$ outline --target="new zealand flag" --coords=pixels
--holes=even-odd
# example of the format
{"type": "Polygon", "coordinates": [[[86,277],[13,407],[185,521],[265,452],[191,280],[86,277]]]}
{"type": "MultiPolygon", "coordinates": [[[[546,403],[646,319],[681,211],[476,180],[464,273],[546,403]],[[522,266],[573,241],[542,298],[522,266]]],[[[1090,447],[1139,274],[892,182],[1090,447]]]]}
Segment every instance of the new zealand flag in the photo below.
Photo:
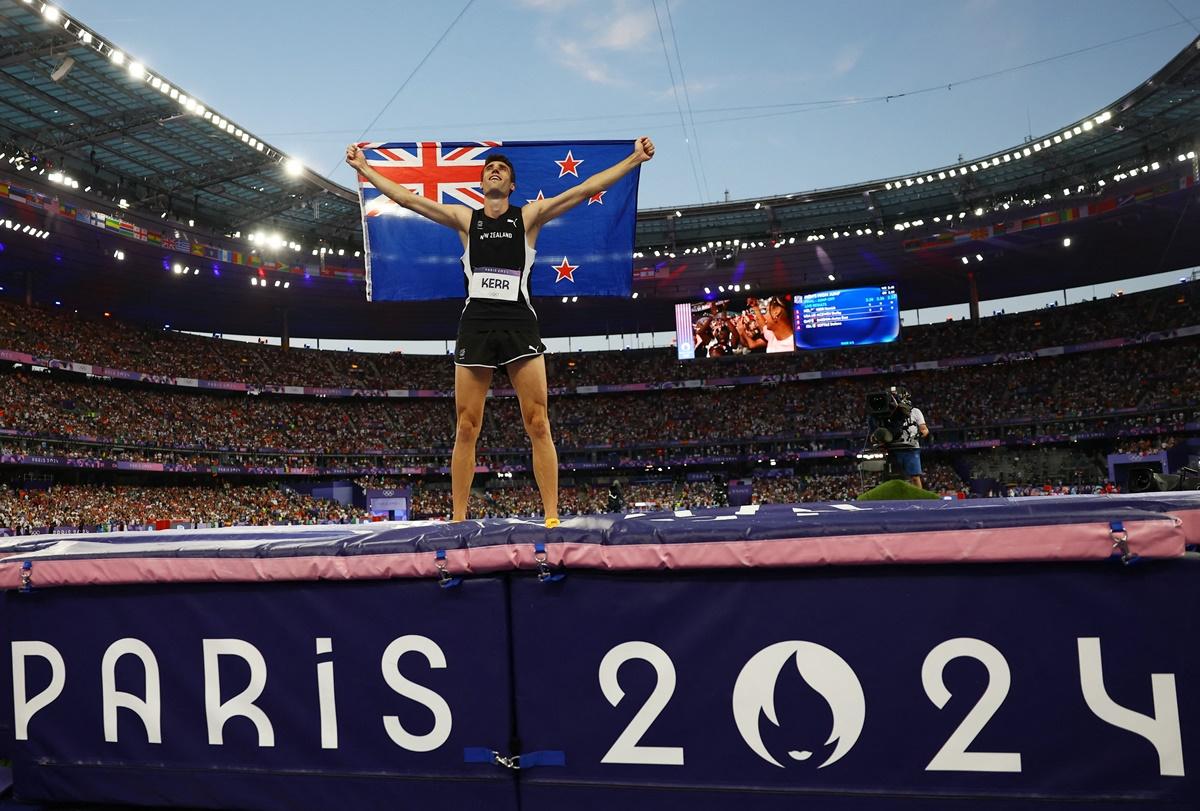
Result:
{"type": "MultiPolygon", "coordinates": [[[[384,176],[434,201],[482,208],[481,171],[491,153],[503,153],[514,165],[518,185],[510,199],[513,207],[554,196],[628,157],[633,151],[633,141],[511,142],[468,142],[368,143],[360,145],[370,165],[384,176]]],[[[530,290],[534,296],[630,296],[639,171],[635,169],[613,184],[542,227],[538,240],[530,290]]],[[[367,297],[374,301],[425,300],[465,296],[461,241],[455,232],[395,204],[360,176],[358,184],[362,209],[367,273],[367,297]]]]}

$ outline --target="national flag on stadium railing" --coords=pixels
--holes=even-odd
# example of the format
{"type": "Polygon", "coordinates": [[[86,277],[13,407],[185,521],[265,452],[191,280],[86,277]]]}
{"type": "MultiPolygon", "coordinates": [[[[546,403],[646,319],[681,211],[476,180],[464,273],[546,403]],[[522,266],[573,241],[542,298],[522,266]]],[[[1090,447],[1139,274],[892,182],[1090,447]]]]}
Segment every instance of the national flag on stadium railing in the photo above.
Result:
{"type": "MultiPolygon", "coordinates": [[[[510,199],[511,206],[523,206],[534,200],[553,197],[627,157],[633,150],[633,141],[511,142],[467,142],[367,143],[361,145],[370,165],[392,180],[423,196],[443,203],[482,208],[481,173],[490,153],[503,153],[515,167],[517,186],[510,199]]],[[[630,296],[639,171],[635,169],[616,183],[544,226],[538,237],[530,290],[534,296],[630,296]]],[[[388,200],[360,175],[358,181],[366,250],[367,298],[374,301],[425,300],[465,296],[461,240],[452,229],[432,222],[388,200]]]]}

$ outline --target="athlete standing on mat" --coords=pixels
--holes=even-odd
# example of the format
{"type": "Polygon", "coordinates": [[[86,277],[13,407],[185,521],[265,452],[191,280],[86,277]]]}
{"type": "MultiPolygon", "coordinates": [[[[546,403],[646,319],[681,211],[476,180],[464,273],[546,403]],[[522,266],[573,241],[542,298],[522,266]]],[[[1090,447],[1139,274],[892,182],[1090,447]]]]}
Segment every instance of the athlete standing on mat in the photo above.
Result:
{"type": "Polygon", "coordinates": [[[361,149],[355,145],[347,146],[345,161],[392,201],[433,221],[456,230],[464,246],[463,265],[466,278],[466,304],[461,316],[455,351],[455,395],[457,424],[451,469],[454,521],[465,520],[476,459],[476,444],[481,428],[485,401],[495,368],[505,366],[518,397],[524,425],[532,443],[534,475],[541,495],[547,527],[558,526],[558,465],[547,413],[547,380],[537,317],[530,300],[529,281],[537,238],[543,225],[611,185],[654,155],[654,145],[648,137],[638,138],[631,156],[554,197],[533,201],[524,206],[511,206],[509,199],[516,187],[516,172],[507,157],[492,153],[482,169],[481,187],[485,198],[482,210],[432,201],[386,178],[369,166],[361,149]]]}

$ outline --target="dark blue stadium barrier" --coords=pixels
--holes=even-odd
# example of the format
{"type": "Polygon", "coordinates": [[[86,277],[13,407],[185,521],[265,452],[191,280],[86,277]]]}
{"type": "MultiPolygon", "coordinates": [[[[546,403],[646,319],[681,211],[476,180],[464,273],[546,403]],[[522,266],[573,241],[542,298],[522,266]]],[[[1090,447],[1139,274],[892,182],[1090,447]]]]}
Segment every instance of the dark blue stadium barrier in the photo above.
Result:
{"type": "MultiPolygon", "coordinates": [[[[512,583],[518,729],[525,750],[562,750],[567,766],[522,773],[523,811],[555,809],[798,808],[866,809],[1072,807],[1194,808],[1200,793],[1200,693],[1200,655],[1194,621],[1200,607],[1200,559],[1146,563],[1139,571],[1102,564],[893,567],[862,570],[654,575],[573,574],[552,586],[523,578],[512,583]],[[1088,706],[1081,683],[1081,669],[1119,705],[1159,719],[1161,753],[1145,737],[1107,722],[1088,706]],[[1173,674],[1151,698],[1152,674],[1173,674]],[[1181,726],[1167,718],[1177,703],[1181,726]],[[1102,650],[1102,671],[1096,668],[1095,648],[1102,650]]],[[[1112,707],[1091,696],[1103,713],[1121,714],[1112,707]]]]}
{"type": "MultiPolygon", "coordinates": [[[[6,635],[15,647],[31,639],[52,646],[61,655],[64,676],[61,694],[29,719],[26,740],[14,740],[16,701],[8,702],[3,733],[12,750],[16,800],[40,802],[78,802],[294,811],[301,808],[389,808],[402,796],[406,807],[442,808],[450,796],[457,807],[516,809],[515,785],[510,774],[492,765],[463,763],[465,747],[509,748],[510,699],[504,583],[483,577],[446,590],[428,582],[396,581],[246,585],[182,585],[53,590],[18,596],[6,603],[6,635]],[[121,639],[139,639],[158,667],[161,696],[157,744],[138,712],[120,707],[106,741],[102,663],[111,645],[121,639]],[[230,701],[252,682],[247,657],[260,657],[265,682],[247,717],[230,717],[214,744],[205,703],[230,701]],[[321,672],[332,673],[334,701],[320,695],[321,672]],[[228,640],[229,653],[216,656],[213,640],[228,640]],[[397,660],[394,645],[411,649],[397,660]],[[399,726],[398,741],[384,724],[399,726]]],[[[115,663],[113,690],[146,697],[146,670],[138,655],[126,654],[115,663]]],[[[52,684],[49,660],[30,654],[19,670],[28,674],[23,696],[35,697],[52,684]]]]}

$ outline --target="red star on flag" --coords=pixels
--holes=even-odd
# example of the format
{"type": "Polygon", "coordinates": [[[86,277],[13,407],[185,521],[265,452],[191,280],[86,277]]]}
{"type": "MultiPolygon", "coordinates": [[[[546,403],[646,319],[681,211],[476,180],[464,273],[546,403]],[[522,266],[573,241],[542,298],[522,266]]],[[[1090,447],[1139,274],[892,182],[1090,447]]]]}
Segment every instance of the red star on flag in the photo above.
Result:
{"type": "Polygon", "coordinates": [[[563,257],[561,264],[558,266],[552,266],[557,273],[555,283],[565,279],[574,283],[573,273],[580,266],[570,265],[566,257],[563,257]]]}
{"type": "Polygon", "coordinates": [[[561,161],[553,161],[560,166],[560,178],[567,174],[571,174],[579,178],[577,168],[584,160],[574,160],[571,150],[569,150],[565,159],[561,161]]]}
{"type": "Polygon", "coordinates": [[[606,190],[601,190],[596,194],[588,198],[587,204],[590,205],[594,203],[604,204],[602,198],[605,193],[606,195],[606,190]]]}
{"type": "Polygon", "coordinates": [[[527,199],[527,203],[531,203],[542,200],[546,199],[542,190],[539,190],[536,198],[532,199],[527,199]]]}

